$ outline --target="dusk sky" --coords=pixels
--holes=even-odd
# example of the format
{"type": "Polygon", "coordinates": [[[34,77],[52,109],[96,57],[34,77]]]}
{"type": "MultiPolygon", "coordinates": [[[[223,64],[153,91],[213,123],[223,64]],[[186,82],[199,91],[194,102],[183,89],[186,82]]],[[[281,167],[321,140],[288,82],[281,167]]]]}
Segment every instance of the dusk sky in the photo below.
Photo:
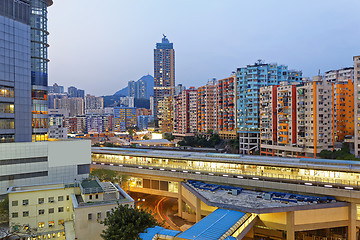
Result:
{"type": "Polygon", "coordinates": [[[252,64],[258,59],[288,65],[290,69],[302,70],[304,76],[311,77],[317,74],[320,68],[322,74],[328,70],[352,66],[352,56],[360,54],[359,0],[278,0],[274,1],[266,0],[251,1],[233,0],[106,0],[54,0],[54,4],[49,9],[48,19],[49,43],[49,85],[57,83],[66,87],[73,85],[97,96],[112,94],[126,86],[129,80],[136,80],[149,73],[153,76],[153,52],[156,42],[160,42],[163,33],[174,43],[176,68],[176,84],[181,83],[187,87],[204,85],[210,79],[214,77],[218,79],[228,77],[236,68],[252,64]]]}

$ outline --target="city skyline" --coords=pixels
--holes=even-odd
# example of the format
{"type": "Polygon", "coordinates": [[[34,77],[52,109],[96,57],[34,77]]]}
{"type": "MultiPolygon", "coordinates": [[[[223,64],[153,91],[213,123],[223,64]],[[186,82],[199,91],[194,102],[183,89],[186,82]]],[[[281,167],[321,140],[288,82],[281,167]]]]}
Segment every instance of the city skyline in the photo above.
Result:
{"type": "Polygon", "coordinates": [[[50,44],[49,55],[52,64],[49,65],[49,85],[56,83],[69,86],[76,82],[76,86],[92,94],[99,95],[113,94],[114,89],[119,90],[126,86],[128,81],[135,80],[149,73],[153,75],[152,50],[164,34],[176,45],[177,53],[176,67],[177,71],[177,82],[189,87],[194,85],[197,87],[204,84],[213,77],[220,79],[228,76],[239,67],[243,67],[261,58],[270,63],[275,62],[288,65],[294,69],[303,71],[303,76],[311,77],[317,74],[320,68],[322,74],[329,70],[352,66],[352,56],[359,54],[356,40],[360,35],[356,28],[356,11],[360,6],[358,1],[347,1],[345,5],[339,5],[337,1],[301,1],[296,5],[283,1],[273,3],[262,1],[258,3],[243,3],[235,1],[219,2],[213,1],[183,2],[143,1],[133,2],[113,1],[106,5],[99,5],[91,1],[81,1],[71,2],[72,8],[68,9],[70,1],[56,2],[49,10],[49,29],[52,29],[49,39],[50,44]],[[62,16],[66,7],[67,17],[62,16]],[[80,16],[78,8],[83,9],[80,16]],[[93,18],[96,13],[101,17],[93,18]],[[274,24],[269,24],[270,19],[274,24]],[[71,62],[67,56],[71,56],[71,62]],[[113,22],[118,24],[108,24],[113,22]],[[113,27],[103,27],[108,25],[113,27]]]}

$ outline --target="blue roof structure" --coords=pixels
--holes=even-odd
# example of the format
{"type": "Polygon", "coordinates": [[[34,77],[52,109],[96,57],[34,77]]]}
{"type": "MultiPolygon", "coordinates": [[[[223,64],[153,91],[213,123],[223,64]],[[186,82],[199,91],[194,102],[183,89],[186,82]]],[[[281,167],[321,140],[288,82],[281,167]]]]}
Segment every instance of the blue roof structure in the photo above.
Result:
{"type": "Polygon", "coordinates": [[[246,214],[238,211],[222,209],[218,209],[187,230],[176,237],[181,239],[202,240],[218,240],[222,236],[242,218],[246,214]]]}
{"type": "Polygon", "coordinates": [[[237,240],[237,238],[230,236],[228,236],[228,237],[223,240],[237,240]]]}
{"type": "Polygon", "coordinates": [[[139,236],[142,240],[152,240],[156,234],[168,236],[174,237],[180,233],[180,231],[171,230],[165,229],[164,228],[159,226],[155,226],[154,228],[148,228],[145,233],[140,233],[139,236]]]}

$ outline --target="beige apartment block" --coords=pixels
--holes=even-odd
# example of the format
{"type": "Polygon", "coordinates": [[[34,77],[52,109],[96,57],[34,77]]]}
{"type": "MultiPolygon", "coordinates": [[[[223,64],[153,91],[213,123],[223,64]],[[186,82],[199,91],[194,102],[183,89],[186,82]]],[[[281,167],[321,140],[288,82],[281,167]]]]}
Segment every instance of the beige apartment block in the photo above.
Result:
{"type": "Polygon", "coordinates": [[[334,140],[333,136],[334,130],[334,120],[333,97],[333,84],[329,82],[324,81],[321,76],[316,76],[309,82],[305,82],[304,86],[298,87],[297,96],[297,128],[298,132],[297,141],[297,146],[303,149],[304,156],[309,157],[314,157],[323,150],[334,150],[334,140]]]}
{"type": "Polygon", "coordinates": [[[21,236],[25,239],[31,238],[42,239],[78,239],[95,240],[100,239],[100,234],[105,227],[101,223],[117,204],[126,204],[133,206],[134,202],[132,198],[125,193],[119,186],[110,182],[101,182],[97,179],[86,179],[79,182],[75,182],[71,184],[61,184],[39,185],[20,187],[11,187],[8,192],[9,200],[9,225],[11,231],[19,231],[21,236]]]}
{"type": "Polygon", "coordinates": [[[360,54],[359,56],[355,56],[353,57],[354,63],[354,85],[355,107],[354,113],[355,117],[355,134],[354,141],[355,155],[358,157],[360,154],[360,99],[359,101],[360,95],[360,54]]]}
{"type": "Polygon", "coordinates": [[[312,81],[306,81],[302,84],[281,84],[277,86],[266,87],[262,87],[260,91],[261,94],[260,99],[261,155],[289,157],[315,157],[323,150],[333,150],[334,146],[334,136],[335,130],[334,113],[334,83],[325,80],[320,76],[315,76],[312,81]]]}
{"type": "Polygon", "coordinates": [[[195,133],[197,129],[197,91],[194,87],[190,87],[192,88],[182,91],[178,96],[175,97],[174,102],[174,125],[173,130],[174,134],[179,135],[185,136],[187,134],[191,133],[195,133]]]}
{"type": "MultiPolygon", "coordinates": [[[[265,144],[266,145],[272,145],[276,142],[277,138],[277,133],[276,129],[277,121],[277,86],[267,86],[260,88],[260,123],[261,133],[260,137],[261,141],[261,145],[265,144]]],[[[261,152],[261,154],[266,154],[266,150],[265,152],[261,152]]]]}

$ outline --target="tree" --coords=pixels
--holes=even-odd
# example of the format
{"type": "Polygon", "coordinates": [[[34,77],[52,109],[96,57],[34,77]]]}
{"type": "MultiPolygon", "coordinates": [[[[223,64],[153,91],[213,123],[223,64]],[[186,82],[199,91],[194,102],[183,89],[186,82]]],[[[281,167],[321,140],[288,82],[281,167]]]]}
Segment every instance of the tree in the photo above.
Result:
{"type": "Polygon", "coordinates": [[[9,200],[7,196],[4,200],[0,201],[0,222],[8,222],[9,220],[9,200]]]}
{"type": "Polygon", "coordinates": [[[128,205],[118,205],[116,208],[112,210],[109,216],[101,223],[105,225],[106,229],[102,231],[101,237],[105,240],[140,240],[139,234],[145,232],[146,228],[154,227],[160,225],[150,212],[149,213],[142,209],[133,208],[128,205]]]}
{"type": "Polygon", "coordinates": [[[122,175],[120,174],[116,171],[108,169],[103,169],[99,168],[101,169],[93,169],[90,174],[90,176],[95,176],[101,181],[107,181],[116,182],[120,183],[121,188],[122,187],[122,183],[128,181],[129,177],[126,175],[122,175]]]}
{"type": "Polygon", "coordinates": [[[166,139],[170,141],[174,140],[176,138],[171,134],[173,133],[164,133],[164,139],[166,139]]]}

